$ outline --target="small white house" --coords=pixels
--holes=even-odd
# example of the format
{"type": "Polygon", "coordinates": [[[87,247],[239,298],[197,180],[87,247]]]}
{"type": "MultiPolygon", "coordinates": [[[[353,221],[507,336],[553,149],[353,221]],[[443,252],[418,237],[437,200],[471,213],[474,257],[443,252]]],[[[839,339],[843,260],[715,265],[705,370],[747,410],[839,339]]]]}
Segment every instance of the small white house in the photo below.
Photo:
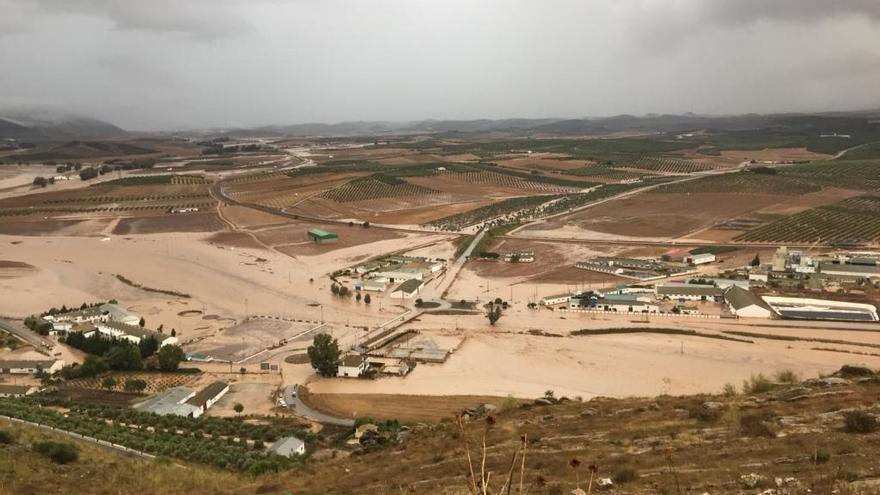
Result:
{"type": "Polygon", "coordinates": [[[343,357],[338,366],[337,377],[359,377],[366,372],[368,364],[367,356],[356,354],[350,354],[343,357]]]}
{"type": "Polygon", "coordinates": [[[276,441],[268,450],[270,452],[274,454],[289,457],[296,455],[304,455],[306,451],[305,443],[300,439],[290,436],[292,437],[283,437],[276,441]]]}
{"type": "Polygon", "coordinates": [[[199,410],[193,412],[193,417],[197,418],[207,411],[211,407],[222,397],[228,392],[230,388],[228,384],[224,382],[218,381],[210,384],[198,392],[186,401],[186,404],[193,406],[199,410]]]}

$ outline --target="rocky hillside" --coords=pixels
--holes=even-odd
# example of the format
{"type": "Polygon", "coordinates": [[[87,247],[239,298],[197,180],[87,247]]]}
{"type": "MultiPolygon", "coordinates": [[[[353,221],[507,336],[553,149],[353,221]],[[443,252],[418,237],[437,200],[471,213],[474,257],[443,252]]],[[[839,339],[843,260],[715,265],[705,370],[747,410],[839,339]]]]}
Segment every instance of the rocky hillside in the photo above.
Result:
{"type": "MultiPolygon", "coordinates": [[[[145,493],[201,492],[197,481],[216,477],[224,482],[210,484],[211,493],[372,494],[424,493],[428,494],[517,493],[548,494],[590,493],[683,494],[723,493],[774,494],[823,493],[880,493],[880,375],[864,368],[846,367],[832,376],[800,382],[792,373],[770,378],[756,377],[739,387],[729,387],[722,395],[636,399],[596,399],[585,402],[549,396],[530,403],[499,411],[475,410],[460,423],[452,419],[433,425],[413,425],[379,435],[365,435],[354,453],[344,449],[341,435],[338,450],[316,454],[306,468],[255,478],[213,472],[204,468],[179,468],[165,464],[143,483],[145,493]],[[483,492],[480,479],[488,479],[488,488],[483,492]]],[[[13,476],[7,466],[0,470],[0,478],[20,480],[14,493],[38,493],[34,479],[46,478],[51,488],[88,476],[91,482],[78,486],[85,493],[116,493],[121,489],[105,480],[126,478],[127,464],[151,461],[107,459],[85,459],[59,467],[35,461],[18,466],[13,476]],[[95,477],[87,475],[105,471],[117,474],[95,477]]],[[[28,452],[28,447],[20,442],[3,448],[1,466],[28,452]]]]}

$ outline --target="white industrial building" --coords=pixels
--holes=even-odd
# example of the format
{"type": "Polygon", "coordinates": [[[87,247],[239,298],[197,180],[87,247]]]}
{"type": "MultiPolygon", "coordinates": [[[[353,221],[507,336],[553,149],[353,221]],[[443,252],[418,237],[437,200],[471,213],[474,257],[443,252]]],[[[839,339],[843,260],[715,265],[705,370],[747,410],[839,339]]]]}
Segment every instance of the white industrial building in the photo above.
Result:
{"type": "Polygon", "coordinates": [[[722,295],[722,291],[714,285],[698,284],[657,284],[655,287],[655,294],[658,299],[667,299],[685,301],[717,301],[722,295]]]}
{"type": "Polygon", "coordinates": [[[0,362],[0,373],[9,374],[35,374],[42,371],[49,374],[53,374],[60,370],[64,366],[64,361],[60,360],[4,360],[0,362]]]}
{"type": "Polygon", "coordinates": [[[83,333],[87,337],[93,335],[95,331],[107,336],[126,340],[135,344],[139,344],[144,339],[151,336],[158,341],[160,346],[171,345],[179,343],[177,337],[172,336],[160,333],[140,327],[141,326],[121,323],[115,321],[97,322],[94,330],[83,333]]]}
{"type": "Polygon", "coordinates": [[[769,318],[772,316],[772,311],[769,305],[759,296],[750,291],[737,286],[732,286],[724,292],[725,301],[732,314],[738,317],[769,318]]]}
{"type": "Polygon", "coordinates": [[[716,261],[716,255],[712,253],[702,253],[698,254],[690,254],[685,257],[685,262],[691,265],[697,265],[711,263],[716,261]]]}

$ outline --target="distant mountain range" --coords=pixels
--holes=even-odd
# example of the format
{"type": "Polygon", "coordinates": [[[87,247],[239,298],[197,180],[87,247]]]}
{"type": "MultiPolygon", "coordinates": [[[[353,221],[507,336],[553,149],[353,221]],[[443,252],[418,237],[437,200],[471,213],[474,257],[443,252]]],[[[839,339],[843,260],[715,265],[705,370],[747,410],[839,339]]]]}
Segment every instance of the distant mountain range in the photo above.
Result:
{"type": "MultiPolygon", "coordinates": [[[[880,110],[855,112],[833,112],[813,114],[777,114],[769,115],[749,114],[726,116],[708,116],[692,114],[674,115],[621,115],[609,117],[571,119],[526,119],[428,120],[405,122],[373,121],[355,121],[330,124],[316,123],[260,126],[248,128],[218,129],[179,132],[173,134],[203,137],[233,137],[240,138],[265,137],[373,137],[426,134],[448,137],[498,134],[512,136],[604,136],[625,133],[640,133],[683,132],[706,129],[724,131],[778,127],[785,128],[828,128],[837,124],[848,126],[880,122],[880,110]]],[[[10,138],[25,142],[65,142],[73,140],[92,140],[125,138],[133,135],[113,124],[84,116],[33,115],[4,113],[0,110],[0,139],[10,138]]]]}
{"type": "Polygon", "coordinates": [[[693,114],[673,115],[647,115],[643,116],[623,115],[609,117],[570,119],[430,120],[411,122],[363,121],[330,124],[317,123],[288,125],[265,126],[243,129],[216,130],[205,134],[236,137],[275,136],[367,137],[372,136],[418,134],[429,134],[445,136],[484,134],[575,136],[599,136],[623,133],[643,133],[682,132],[705,129],[726,131],[777,127],[792,128],[826,128],[837,124],[856,125],[880,118],[880,111],[811,114],[780,114],[770,115],[748,114],[729,116],[705,116],[693,114]]]}
{"type": "Polygon", "coordinates": [[[62,142],[74,140],[119,138],[128,136],[127,132],[116,125],[87,117],[77,116],[42,115],[38,116],[9,113],[8,114],[0,113],[0,139],[13,139],[23,142],[39,143],[46,142],[62,142]]]}

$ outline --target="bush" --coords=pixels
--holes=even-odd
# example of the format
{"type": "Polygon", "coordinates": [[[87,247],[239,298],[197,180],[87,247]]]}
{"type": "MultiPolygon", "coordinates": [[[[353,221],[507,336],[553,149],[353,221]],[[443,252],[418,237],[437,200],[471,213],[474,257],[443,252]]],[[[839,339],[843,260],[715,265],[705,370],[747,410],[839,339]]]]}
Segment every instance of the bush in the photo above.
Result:
{"type": "Polygon", "coordinates": [[[800,375],[795,372],[791,370],[782,370],[776,373],[775,378],[778,383],[792,384],[799,383],[801,380],[800,375]]]}
{"type": "Polygon", "coordinates": [[[66,464],[78,460],[78,450],[77,446],[71,443],[51,441],[45,441],[43,442],[37,442],[33,444],[33,450],[47,457],[53,462],[57,464],[66,464]]]}
{"type": "Polygon", "coordinates": [[[867,434],[876,431],[880,425],[876,417],[864,411],[849,411],[844,413],[844,430],[849,433],[867,434]]]}
{"type": "Polygon", "coordinates": [[[723,386],[722,391],[722,395],[726,397],[733,397],[737,395],[737,391],[736,386],[731,383],[728,383],[723,386]]]}
{"type": "Polygon", "coordinates": [[[776,434],[767,422],[771,419],[769,414],[765,413],[758,413],[754,414],[748,414],[740,417],[740,430],[743,436],[754,437],[775,438],[776,434]]]}
{"type": "Polygon", "coordinates": [[[813,456],[813,460],[815,464],[823,464],[829,461],[831,457],[830,453],[822,449],[817,449],[813,456]]]}
{"type": "Polygon", "coordinates": [[[689,410],[689,416],[696,419],[701,422],[713,423],[719,420],[724,415],[724,410],[720,408],[709,408],[701,404],[693,407],[689,410]]]}
{"type": "Polygon", "coordinates": [[[612,479],[615,483],[620,484],[630,482],[635,480],[639,477],[637,470],[631,467],[622,467],[613,474],[612,479]]]}
{"type": "Polygon", "coordinates": [[[773,389],[774,385],[772,381],[764,375],[759,373],[758,375],[752,375],[749,379],[744,381],[743,386],[743,393],[748,394],[758,394],[767,392],[773,389]]]}
{"type": "Polygon", "coordinates": [[[14,441],[12,436],[11,433],[5,430],[0,430],[0,445],[5,444],[10,444],[14,441]]]}

